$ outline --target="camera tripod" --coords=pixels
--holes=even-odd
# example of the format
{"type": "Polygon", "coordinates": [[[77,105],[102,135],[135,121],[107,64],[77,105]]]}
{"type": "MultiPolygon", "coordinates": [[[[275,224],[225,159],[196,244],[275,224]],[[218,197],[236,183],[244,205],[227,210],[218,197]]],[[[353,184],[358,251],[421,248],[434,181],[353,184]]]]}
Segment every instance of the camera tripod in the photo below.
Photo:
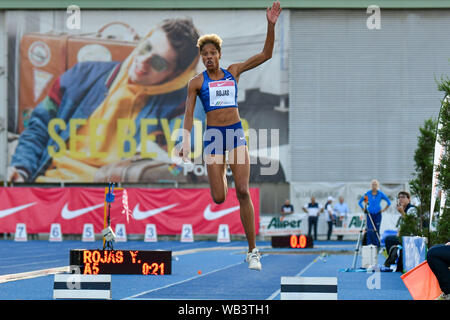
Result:
{"type": "Polygon", "coordinates": [[[373,227],[378,239],[380,244],[381,244],[381,240],[376,227],[370,214],[367,210],[367,206],[368,200],[366,195],[364,200],[365,204],[364,211],[364,216],[359,233],[357,243],[356,245],[351,269],[354,270],[356,266],[356,261],[360,251],[362,242],[362,237],[363,231],[365,228],[367,224],[367,215],[370,219],[373,227]]]}

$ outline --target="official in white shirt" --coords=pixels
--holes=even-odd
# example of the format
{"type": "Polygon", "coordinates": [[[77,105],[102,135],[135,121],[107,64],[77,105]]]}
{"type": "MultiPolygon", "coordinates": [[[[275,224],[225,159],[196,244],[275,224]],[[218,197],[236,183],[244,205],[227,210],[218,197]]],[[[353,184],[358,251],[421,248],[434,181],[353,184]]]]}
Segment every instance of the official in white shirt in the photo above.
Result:
{"type": "MultiPolygon", "coordinates": [[[[349,212],[349,210],[348,206],[344,201],[344,200],[343,196],[340,196],[339,199],[338,203],[335,204],[334,209],[335,212],[337,217],[336,218],[336,227],[342,227],[344,219],[346,218],[349,212]]],[[[338,235],[338,240],[342,240],[343,239],[343,235],[338,235]]]]}

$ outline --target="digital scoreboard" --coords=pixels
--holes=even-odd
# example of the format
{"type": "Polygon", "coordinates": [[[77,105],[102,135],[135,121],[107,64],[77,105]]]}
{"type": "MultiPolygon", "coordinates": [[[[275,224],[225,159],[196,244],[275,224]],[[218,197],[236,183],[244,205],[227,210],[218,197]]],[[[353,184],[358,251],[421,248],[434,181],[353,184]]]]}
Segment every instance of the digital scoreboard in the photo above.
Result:
{"type": "Polygon", "coordinates": [[[313,241],[312,237],[309,237],[305,235],[283,235],[281,236],[272,236],[271,240],[271,244],[273,248],[312,248],[313,246],[313,241]]]}
{"type": "Polygon", "coordinates": [[[172,251],[152,251],[130,250],[94,250],[76,249],[70,251],[70,263],[71,269],[78,266],[80,274],[130,274],[153,275],[166,275],[171,273],[172,251]]]}

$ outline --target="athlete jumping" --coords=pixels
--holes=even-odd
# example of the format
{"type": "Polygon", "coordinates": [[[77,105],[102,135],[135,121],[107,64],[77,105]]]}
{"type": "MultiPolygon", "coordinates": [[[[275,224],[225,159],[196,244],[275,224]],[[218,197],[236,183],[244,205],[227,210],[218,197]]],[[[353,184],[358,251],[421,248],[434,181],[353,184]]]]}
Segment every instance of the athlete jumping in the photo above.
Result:
{"type": "Polygon", "coordinates": [[[240,216],[245,232],[248,243],[248,252],[246,258],[251,270],[261,270],[260,254],[256,246],[254,209],[249,192],[250,161],[247,145],[238,110],[237,97],[237,84],[242,73],[258,66],[271,58],[274,46],[275,30],[275,25],[282,9],[279,2],[275,1],[266,11],[267,23],[267,33],[265,43],[262,51],[243,62],[230,65],[226,70],[219,66],[222,41],[218,35],[212,34],[201,36],[196,43],[206,70],[189,80],[183,128],[183,138],[179,155],[186,163],[191,149],[190,133],[193,126],[193,117],[196,99],[199,96],[207,116],[207,125],[204,136],[204,155],[212,197],[215,203],[221,203],[225,201],[228,190],[226,176],[227,161],[225,151],[228,151],[228,163],[231,169],[240,206],[240,216]]]}

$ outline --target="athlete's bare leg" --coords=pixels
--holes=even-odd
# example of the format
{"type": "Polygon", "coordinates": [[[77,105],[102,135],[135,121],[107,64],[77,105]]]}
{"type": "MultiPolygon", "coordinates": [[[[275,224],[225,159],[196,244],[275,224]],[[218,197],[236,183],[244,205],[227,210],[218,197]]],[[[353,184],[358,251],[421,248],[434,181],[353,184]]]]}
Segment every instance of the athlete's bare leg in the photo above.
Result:
{"type": "Polygon", "coordinates": [[[225,155],[210,155],[206,157],[207,169],[208,176],[212,198],[213,198],[214,202],[219,204],[225,201],[228,189],[226,175],[226,166],[225,155]]]}
{"type": "Polygon", "coordinates": [[[250,161],[247,146],[243,145],[229,151],[229,163],[234,179],[237,197],[240,204],[240,213],[241,221],[243,225],[248,243],[250,253],[256,246],[256,240],[255,225],[254,208],[251,199],[249,189],[250,161]]]}

